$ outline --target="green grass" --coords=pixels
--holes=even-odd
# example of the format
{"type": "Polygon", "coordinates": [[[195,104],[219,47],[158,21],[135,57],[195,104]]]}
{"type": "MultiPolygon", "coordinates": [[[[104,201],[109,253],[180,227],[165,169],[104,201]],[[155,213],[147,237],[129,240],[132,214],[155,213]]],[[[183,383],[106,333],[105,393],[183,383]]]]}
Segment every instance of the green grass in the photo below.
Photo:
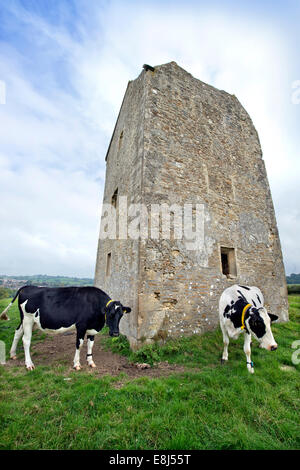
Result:
{"type": "MultiPolygon", "coordinates": [[[[299,449],[299,366],[292,363],[292,343],[300,338],[299,318],[300,308],[300,296],[290,296],[290,322],[283,324],[274,324],[272,330],[280,348],[273,353],[260,349],[253,343],[252,356],[255,367],[255,375],[250,375],[247,370],[241,341],[229,343],[229,363],[221,367],[222,338],[219,330],[202,335],[168,341],[162,346],[149,346],[136,353],[130,351],[124,338],[113,339],[102,336],[106,346],[139,362],[167,361],[187,366],[187,372],[155,379],[143,378],[131,380],[123,373],[118,377],[105,376],[101,378],[85,373],[70,373],[68,367],[61,365],[55,367],[39,366],[29,374],[22,368],[0,366],[1,393],[0,400],[0,448],[5,449],[237,449],[299,449]]],[[[0,338],[10,345],[14,328],[18,323],[16,306],[9,310],[12,328],[2,328],[10,322],[0,322],[0,338]]],[[[0,301],[0,311],[8,304],[4,301],[0,301]]]]}
{"type": "Polygon", "coordinates": [[[287,285],[288,293],[289,294],[293,295],[297,294],[300,294],[300,284],[289,284],[287,285]]]}

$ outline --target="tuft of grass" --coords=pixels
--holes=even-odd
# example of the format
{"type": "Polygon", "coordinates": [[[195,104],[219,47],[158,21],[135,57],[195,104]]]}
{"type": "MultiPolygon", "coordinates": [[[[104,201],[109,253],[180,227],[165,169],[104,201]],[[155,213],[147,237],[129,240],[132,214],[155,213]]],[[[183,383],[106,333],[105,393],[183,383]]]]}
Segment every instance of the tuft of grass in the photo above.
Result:
{"type": "MultiPolygon", "coordinates": [[[[102,338],[113,351],[126,355],[133,360],[155,362],[164,360],[188,366],[187,372],[151,379],[146,377],[130,380],[124,373],[117,377],[106,376],[99,378],[92,374],[71,372],[68,367],[61,365],[54,368],[39,366],[29,374],[22,368],[0,366],[1,389],[0,394],[0,448],[7,449],[185,449],[299,449],[299,365],[292,362],[293,342],[299,338],[300,296],[290,296],[290,322],[274,324],[272,328],[279,347],[273,354],[253,345],[252,356],[255,366],[255,375],[250,375],[247,370],[241,341],[229,343],[229,363],[221,367],[222,339],[219,330],[202,335],[180,338],[168,341],[163,345],[152,345],[134,353],[130,350],[126,338],[102,338]],[[122,386],[116,386],[121,380],[122,386]]],[[[12,339],[13,331],[0,329],[0,338],[12,339]]],[[[12,322],[17,321],[9,310],[12,322]]]]}
{"type": "Polygon", "coordinates": [[[297,294],[300,294],[300,284],[289,284],[287,285],[288,293],[289,294],[293,295],[297,294]]]}
{"type": "Polygon", "coordinates": [[[220,331],[208,332],[203,335],[196,335],[184,337],[172,338],[167,339],[163,343],[159,342],[145,345],[136,351],[132,351],[126,336],[122,335],[113,338],[108,336],[108,328],[104,328],[101,333],[102,335],[101,341],[105,348],[122,355],[127,356],[130,361],[135,362],[146,362],[152,365],[158,362],[167,361],[170,363],[186,365],[193,367],[205,366],[214,363],[216,359],[216,352],[220,347],[222,340],[220,331]],[[205,355],[199,354],[200,349],[207,351],[205,355]]]}

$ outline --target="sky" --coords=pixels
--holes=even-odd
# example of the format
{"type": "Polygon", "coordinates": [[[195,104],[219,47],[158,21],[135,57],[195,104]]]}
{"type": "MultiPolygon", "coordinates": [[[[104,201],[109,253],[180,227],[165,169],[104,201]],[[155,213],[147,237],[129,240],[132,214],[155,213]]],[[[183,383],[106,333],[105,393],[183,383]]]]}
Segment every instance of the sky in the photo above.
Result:
{"type": "Polygon", "coordinates": [[[287,0],[202,1],[136,0],[109,1],[95,0],[0,0],[0,274],[15,275],[45,274],[90,277],[94,275],[105,174],[105,156],[128,81],[138,77],[144,63],[156,65],[174,61],[198,79],[235,95],[250,115],[259,135],[273,199],[284,259],[286,273],[300,272],[299,234],[300,230],[300,164],[299,151],[300,83],[299,44],[300,2],[287,0]]]}

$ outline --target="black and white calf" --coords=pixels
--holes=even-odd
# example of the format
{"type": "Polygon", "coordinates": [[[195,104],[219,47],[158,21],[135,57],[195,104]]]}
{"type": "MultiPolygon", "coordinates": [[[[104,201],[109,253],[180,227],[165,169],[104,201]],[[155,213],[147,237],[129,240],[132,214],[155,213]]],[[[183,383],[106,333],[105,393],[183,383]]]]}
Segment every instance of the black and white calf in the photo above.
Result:
{"type": "Polygon", "coordinates": [[[18,296],[18,301],[21,321],[15,333],[10,353],[11,358],[16,359],[16,350],[18,342],[22,336],[25,355],[25,364],[28,371],[35,368],[30,356],[30,346],[33,326],[37,325],[42,331],[63,332],[74,329],[77,333],[76,342],[76,350],[74,360],[74,366],[75,370],[80,370],[80,350],[87,333],[87,361],[89,366],[95,367],[92,356],[92,352],[95,334],[99,333],[106,323],[109,328],[109,335],[114,336],[119,336],[119,323],[124,313],[129,313],[131,309],[122,305],[119,301],[114,301],[103,291],[95,287],[73,287],[51,288],[31,286],[24,286],[18,290],[13,300],[1,314],[0,319],[8,319],[6,312],[18,296]]]}
{"type": "Polygon", "coordinates": [[[224,348],[222,358],[222,362],[228,360],[228,350],[229,338],[237,339],[241,333],[245,333],[244,342],[244,350],[247,360],[247,368],[250,373],[254,373],[254,368],[251,359],[251,335],[260,342],[260,347],[273,351],[277,349],[277,345],[274,339],[271,329],[271,323],[279,318],[275,315],[268,313],[264,305],[264,299],[260,290],[256,287],[251,287],[238,285],[234,285],[225,289],[220,298],[219,305],[219,313],[220,325],[223,335],[224,348]]]}

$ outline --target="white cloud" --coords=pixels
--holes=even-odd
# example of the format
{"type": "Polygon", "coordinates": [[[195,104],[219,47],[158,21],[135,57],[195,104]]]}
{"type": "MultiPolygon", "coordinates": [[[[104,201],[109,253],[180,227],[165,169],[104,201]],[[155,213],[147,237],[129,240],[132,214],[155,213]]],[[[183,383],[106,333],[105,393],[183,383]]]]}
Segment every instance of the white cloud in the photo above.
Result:
{"type": "Polygon", "coordinates": [[[17,173],[1,163],[0,157],[0,167],[3,193],[9,195],[0,208],[0,215],[4,229],[0,233],[0,245],[3,249],[1,255],[1,272],[9,274],[16,274],[15,269],[22,274],[39,273],[59,274],[61,269],[65,273],[76,275],[79,265],[81,275],[89,276],[94,266],[97,239],[96,235],[99,229],[100,207],[98,203],[99,184],[81,172],[69,173],[67,177],[63,171],[52,169],[43,170],[34,166],[24,168],[17,173]]]}

